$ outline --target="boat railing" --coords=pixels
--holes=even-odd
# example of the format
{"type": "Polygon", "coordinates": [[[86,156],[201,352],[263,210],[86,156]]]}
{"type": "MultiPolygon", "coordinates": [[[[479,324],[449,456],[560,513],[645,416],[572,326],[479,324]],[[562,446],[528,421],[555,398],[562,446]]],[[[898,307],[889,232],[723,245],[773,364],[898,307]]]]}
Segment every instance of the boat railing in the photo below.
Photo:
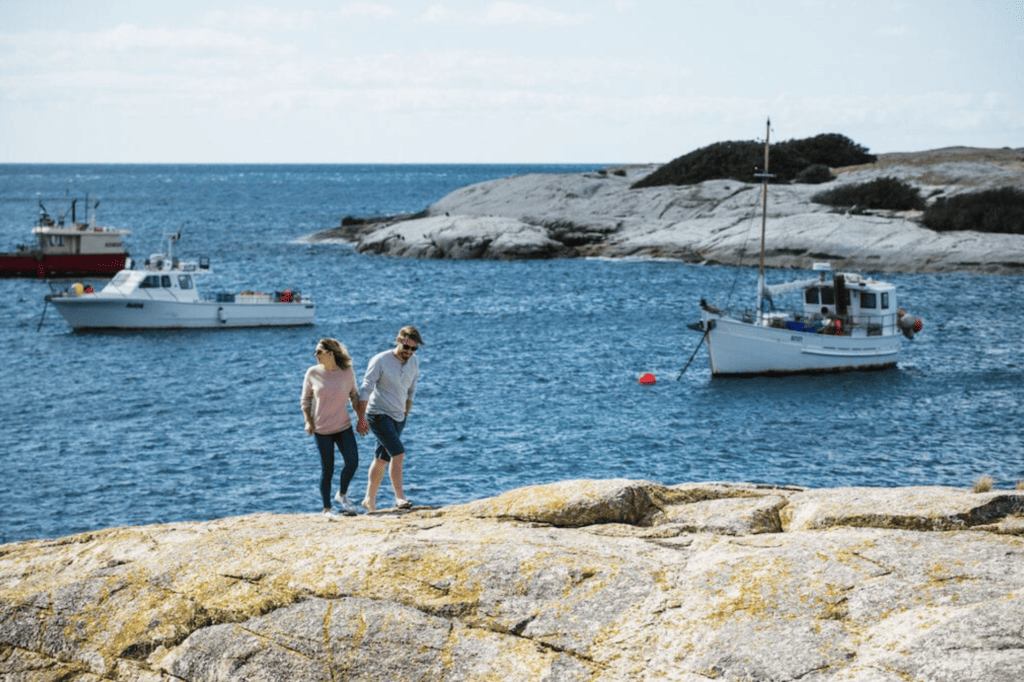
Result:
{"type": "Polygon", "coordinates": [[[243,291],[237,294],[233,292],[219,292],[205,293],[200,296],[200,300],[205,302],[222,303],[256,304],[279,303],[298,303],[304,301],[301,292],[289,290],[267,293],[248,291],[243,291]]]}
{"type": "MultiPolygon", "coordinates": [[[[763,316],[763,325],[788,329],[792,331],[833,333],[840,328],[845,334],[871,336],[888,336],[898,332],[896,313],[868,314],[861,312],[846,315],[809,313],[799,308],[786,311],[776,310],[763,316]],[[839,320],[839,327],[828,325],[832,320],[839,320]]],[[[736,316],[746,323],[755,323],[755,311],[747,309],[736,316]]],[[[728,310],[722,310],[723,315],[736,314],[728,310]]]]}
{"type": "Polygon", "coordinates": [[[861,312],[852,316],[850,320],[850,328],[865,328],[867,336],[876,336],[891,335],[897,333],[897,317],[896,312],[880,314],[866,314],[861,312]]]}

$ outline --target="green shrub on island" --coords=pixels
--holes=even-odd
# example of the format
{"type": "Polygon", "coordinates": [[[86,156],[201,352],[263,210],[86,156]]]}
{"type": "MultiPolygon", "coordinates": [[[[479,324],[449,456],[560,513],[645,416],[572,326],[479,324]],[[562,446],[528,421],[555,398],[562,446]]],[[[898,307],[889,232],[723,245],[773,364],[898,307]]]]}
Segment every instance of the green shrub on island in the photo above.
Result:
{"type": "Polygon", "coordinates": [[[814,164],[806,168],[797,175],[795,179],[795,183],[806,184],[820,184],[832,181],[835,177],[832,173],[830,167],[824,164],[814,164]]]}
{"type": "Polygon", "coordinates": [[[841,186],[815,194],[811,199],[813,202],[846,209],[856,213],[867,209],[902,210],[919,210],[925,208],[925,203],[917,188],[893,177],[884,177],[865,183],[841,186]]]}
{"type": "MultiPolygon", "coordinates": [[[[720,142],[698,149],[667,163],[632,185],[633,188],[696,184],[707,180],[728,179],[744,182],[760,182],[756,175],[764,166],[764,144],[755,140],[720,142]]],[[[830,133],[804,139],[787,141],[770,145],[770,182],[779,183],[795,181],[820,183],[831,179],[829,168],[872,163],[878,158],[867,153],[867,149],[840,134],[830,133]],[[804,177],[813,179],[797,179],[805,173],[804,177]],[[829,172],[827,179],[823,171],[829,172]],[[814,166],[822,167],[811,171],[814,166]]]]}
{"type": "Polygon", "coordinates": [[[1000,189],[990,190],[938,199],[926,209],[922,219],[922,224],[930,229],[940,232],[966,230],[991,233],[1012,234],[1024,234],[1024,191],[1011,187],[1005,187],[1000,189]]]}

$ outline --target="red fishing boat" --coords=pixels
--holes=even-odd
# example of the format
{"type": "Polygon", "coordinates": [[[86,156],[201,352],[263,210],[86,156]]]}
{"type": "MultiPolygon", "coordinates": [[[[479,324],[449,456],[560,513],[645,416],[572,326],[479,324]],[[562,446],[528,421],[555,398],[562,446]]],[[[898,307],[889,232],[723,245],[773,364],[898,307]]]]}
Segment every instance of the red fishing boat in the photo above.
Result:
{"type": "Polygon", "coordinates": [[[36,278],[110,276],[125,268],[129,258],[123,239],[131,231],[120,229],[96,226],[96,208],[99,202],[94,202],[91,221],[85,215],[85,222],[76,221],[76,199],[71,202],[71,222],[67,225],[63,214],[55,222],[40,201],[40,216],[32,232],[36,243],[29,245],[18,245],[13,252],[0,253],[0,277],[29,277],[36,278]]]}

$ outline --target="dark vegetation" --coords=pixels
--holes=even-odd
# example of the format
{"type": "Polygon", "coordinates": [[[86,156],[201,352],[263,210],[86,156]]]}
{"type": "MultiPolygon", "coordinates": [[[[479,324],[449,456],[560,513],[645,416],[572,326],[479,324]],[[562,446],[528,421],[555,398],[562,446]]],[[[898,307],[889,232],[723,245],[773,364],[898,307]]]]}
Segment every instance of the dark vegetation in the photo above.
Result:
{"type": "Polygon", "coordinates": [[[893,177],[883,177],[866,183],[842,186],[820,192],[810,199],[817,203],[844,208],[856,213],[868,209],[903,210],[922,210],[926,205],[917,188],[893,177]]]}
{"type": "Polygon", "coordinates": [[[1010,234],[1024,234],[1024,191],[1011,187],[1005,187],[1000,189],[990,190],[938,199],[926,210],[922,218],[923,225],[935,231],[952,231],[967,230],[983,232],[1010,234]]]}
{"type": "MultiPolygon", "coordinates": [[[[868,210],[923,210],[922,225],[936,231],[972,231],[1024,235],[1024,191],[1011,187],[936,199],[930,206],[915,187],[894,177],[884,177],[865,183],[838,187],[820,192],[812,197],[813,201],[854,213],[862,213],[868,210]]],[[[764,143],[753,140],[720,142],[695,150],[668,163],[633,184],[633,188],[697,184],[708,180],[728,179],[751,183],[759,182],[764,163],[764,143]]],[[[831,168],[874,163],[878,158],[843,135],[832,133],[804,139],[781,142],[770,145],[770,183],[822,184],[834,179],[831,168]]]]}
{"type": "MultiPolygon", "coordinates": [[[[694,184],[713,179],[730,179],[746,182],[760,181],[755,176],[764,167],[764,144],[755,140],[715,143],[674,159],[634,184],[632,188],[694,184]]],[[[867,149],[855,143],[843,135],[832,133],[803,139],[787,141],[770,145],[770,159],[769,172],[774,176],[769,182],[783,183],[792,181],[814,183],[825,182],[833,178],[828,168],[873,163],[877,157],[867,153],[867,149]]]]}
{"type": "Polygon", "coordinates": [[[821,192],[812,197],[812,201],[841,208],[854,213],[861,213],[868,209],[901,210],[925,210],[920,220],[924,226],[938,232],[962,230],[1006,234],[1024,234],[1024,191],[1011,187],[964,194],[948,198],[939,198],[928,207],[917,189],[902,181],[888,176],[870,182],[839,187],[821,192]]]}

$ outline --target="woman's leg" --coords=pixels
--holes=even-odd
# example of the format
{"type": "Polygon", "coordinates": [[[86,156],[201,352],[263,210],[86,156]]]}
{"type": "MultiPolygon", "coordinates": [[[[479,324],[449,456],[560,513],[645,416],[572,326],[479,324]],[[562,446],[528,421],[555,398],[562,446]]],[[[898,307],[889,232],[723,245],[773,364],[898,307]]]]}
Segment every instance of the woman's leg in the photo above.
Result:
{"type": "Polygon", "coordinates": [[[323,435],[315,433],[314,436],[321,460],[321,471],[320,488],[323,504],[324,511],[331,509],[331,486],[333,477],[334,463],[334,443],[333,438],[329,435],[323,435]]]}
{"type": "Polygon", "coordinates": [[[358,468],[359,463],[357,442],[352,427],[341,432],[334,437],[336,441],[344,459],[344,465],[340,474],[340,494],[343,496],[347,494],[348,487],[358,468]]]}

